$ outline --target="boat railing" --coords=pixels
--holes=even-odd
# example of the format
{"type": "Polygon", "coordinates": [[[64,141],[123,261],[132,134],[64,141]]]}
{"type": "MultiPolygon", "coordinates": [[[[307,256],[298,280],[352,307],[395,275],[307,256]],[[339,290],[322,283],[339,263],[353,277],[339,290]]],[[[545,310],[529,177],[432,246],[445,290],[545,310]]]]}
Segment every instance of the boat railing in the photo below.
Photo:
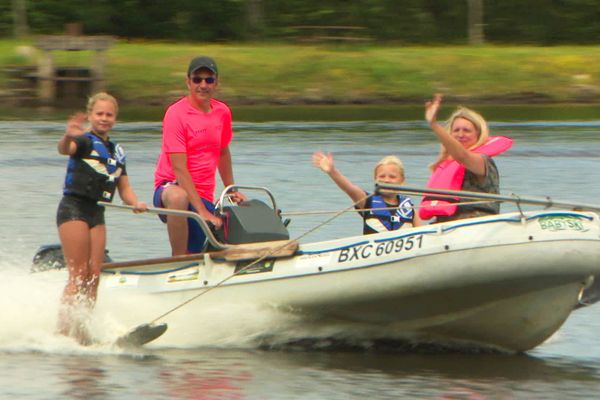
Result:
{"type": "Polygon", "coordinates": [[[505,195],[488,193],[452,190],[429,188],[420,188],[408,186],[377,182],[375,186],[375,191],[390,191],[422,196],[431,195],[438,197],[453,197],[465,199],[486,200],[493,200],[503,202],[511,202],[517,204],[526,204],[543,206],[547,208],[554,207],[562,207],[574,210],[588,210],[597,212],[600,211],[600,204],[594,204],[582,203],[555,199],[548,197],[540,197],[522,196],[514,194],[510,195],[505,195]]]}
{"type": "MultiPolygon", "coordinates": [[[[208,241],[215,249],[222,250],[228,249],[233,247],[233,245],[220,242],[215,236],[212,230],[208,225],[206,221],[201,218],[197,213],[191,211],[162,208],[148,207],[145,212],[160,215],[170,215],[191,218],[197,222],[205,233],[208,241]]],[[[98,204],[102,206],[123,209],[134,210],[133,206],[121,204],[116,204],[99,201],[98,204]]]]}
{"type": "MultiPolygon", "coordinates": [[[[206,235],[208,241],[214,250],[225,250],[240,246],[237,245],[225,243],[218,240],[214,233],[205,220],[200,217],[197,213],[191,211],[151,207],[147,207],[146,212],[159,215],[170,215],[190,218],[196,221],[206,235]]],[[[277,205],[274,196],[267,188],[259,186],[239,185],[229,185],[223,189],[219,198],[217,205],[218,214],[223,214],[223,207],[230,192],[240,190],[238,189],[264,192],[270,199],[274,211],[277,212],[277,205]]],[[[97,203],[102,206],[123,209],[134,210],[133,206],[121,204],[116,204],[100,201],[97,203]]]]}
{"type": "Polygon", "coordinates": [[[221,194],[217,203],[217,208],[219,213],[222,214],[224,210],[223,209],[225,202],[230,192],[240,190],[238,189],[257,191],[263,192],[267,194],[271,201],[273,210],[277,213],[277,205],[275,199],[273,195],[268,188],[259,186],[241,185],[234,184],[228,186],[223,189],[221,194]]]}

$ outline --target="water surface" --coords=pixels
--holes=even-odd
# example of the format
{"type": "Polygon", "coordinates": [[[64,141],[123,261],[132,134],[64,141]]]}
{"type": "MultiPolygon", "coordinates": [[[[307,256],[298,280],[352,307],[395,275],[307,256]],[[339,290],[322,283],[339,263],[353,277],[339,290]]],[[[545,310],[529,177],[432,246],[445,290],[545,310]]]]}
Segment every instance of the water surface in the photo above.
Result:
{"type": "MultiPolygon", "coordinates": [[[[123,352],[107,346],[84,348],[54,334],[58,302],[63,282],[43,279],[29,273],[30,261],[39,245],[58,242],[54,219],[67,159],[56,152],[56,143],[64,129],[64,122],[0,121],[0,185],[3,189],[0,231],[0,369],[0,398],[31,399],[65,398],[84,399],[363,399],[431,398],[458,399],[505,398],[594,398],[600,388],[600,318],[597,306],[576,311],[554,337],[526,355],[441,353],[407,348],[337,348],[321,342],[318,347],[269,350],[255,345],[241,334],[225,329],[223,310],[214,310],[214,319],[189,322],[207,327],[205,345],[188,348],[163,348],[152,345],[138,352],[123,352]]],[[[423,187],[429,174],[427,167],[439,150],[432,134],[421,121],[349,122],[240,122],[234,125],[236,137],[232,146],[236,182],[269,187],[276,196],[279,207],[291,218],[290,235],[297,238],[324,221],[330,214],[300,215],[305,212],[338,211],[351,205],[349,199],[327,177],[309,163],[313,150],[332,151],[340,171],[367,190],[372,190],[372,168],[379,159],[391,153],[402,157],[409,185],[423,187]]],[[[501,172],[501,192],[546,197],[600,204],[600,120],[506,122],[500,119],[491,124],[493,133],[513,136],[516,146],[496,160],[501,172]]],[[[154,216],[108,211],[109,251],[115,260],[168,255],[169,251],[165,229],[154,216]]],[[[152,174],[160,144],[159,122],[122,122],[113,135],[127,150],[129,177],[141,198],[149,201],[152,193],[152,174]]],[[[300,240],[320,240],[361,232],[361,219],[350,211],[300,240]]],[[[279,321],[264,319],[264,334],[279,321]]]]}

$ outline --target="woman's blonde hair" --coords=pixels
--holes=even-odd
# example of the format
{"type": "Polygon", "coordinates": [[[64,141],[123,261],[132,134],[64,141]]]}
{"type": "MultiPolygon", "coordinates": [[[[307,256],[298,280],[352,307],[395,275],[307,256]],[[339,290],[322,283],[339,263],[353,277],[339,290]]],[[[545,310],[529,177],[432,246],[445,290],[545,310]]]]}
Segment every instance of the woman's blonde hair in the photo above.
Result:
{"type": "Polygon", "coordinates": [[[119,108],[118,103],[115,97],[105,92],[99,92],[90,97],[89,98],[88,100],[86,109],[89,114],[92,110],[97,101],[103,100],[112,102],[115,108],[115,114],[118,114],[119,108]]]}
{"type": "Polygon", "coordinates": [[[376,178],[378,168],[381,166],[386,165],[393,165],[397,167],[400,174],[403,180],[405,179],[404,167],[402,162],[398,157],[390,155],[383,158],[375,165],[374,172],[374,178],[376,178]]]}
{"type": "MultiPolygon", "coordinates": [[[[473,123],[477,131],[478,139],[474,145],[469,148],[469,150],[478,147],[487,141],[489,137],[489,129],[486,121],[480,114],[466,107],[459,107],[449,118],[444,126],[448,132],[451,132],[455,120],[459,118],[465,119],[473,123]]],[[[448,150],[442,145],[438,157],[434,163],[429,166],[432,171],[436,169],[440,163],[449,158],[448,150]]]]}

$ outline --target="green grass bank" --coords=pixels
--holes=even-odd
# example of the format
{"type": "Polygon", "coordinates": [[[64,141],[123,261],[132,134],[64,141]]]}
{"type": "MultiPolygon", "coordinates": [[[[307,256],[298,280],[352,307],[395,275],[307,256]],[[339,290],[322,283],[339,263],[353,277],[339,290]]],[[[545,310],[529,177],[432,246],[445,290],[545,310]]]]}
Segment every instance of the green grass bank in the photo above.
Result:
{"type": "MultiPolygon", "coordinates": [[[[221,83],[219,97],[233,105],[283,105],[380,104],[420,105],[434,92],[445,92],[448,101],[472,104],[515,104],[600,103],[600,46],[568,46],[546,47],[521,46],[441,47],[408,47],[367,44],[350,45],[328,44],[303,45],[297,44],[220,44],[137,42],[119,40],[107,51],[106,78],[107,90],[117,96],[123,104],[133,106],[164,106],[185,92],[184,78],[188,62],[194,56],[204,54],[213,56],[219,64],[221,83]]],[[[0,66],[5,68],[15,65],[35,65],[39,56],[32,41],[0,40],[0,66]]],[[[85,51],[69,52],[54,52],[56,64],[60,66],[90,66],[94,53],[85,51]]],[[[7,94],[11,82],[5,72],[0,77],[0,92],[7,94]]]]}

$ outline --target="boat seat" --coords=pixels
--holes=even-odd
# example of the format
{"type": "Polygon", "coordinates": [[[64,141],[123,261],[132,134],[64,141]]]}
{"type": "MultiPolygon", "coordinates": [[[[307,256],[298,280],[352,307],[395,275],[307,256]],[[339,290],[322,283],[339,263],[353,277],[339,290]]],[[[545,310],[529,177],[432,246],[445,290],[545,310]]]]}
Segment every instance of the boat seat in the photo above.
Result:
{"type": "Polygon", "coordinates": [[[242,261],[258,259],[262,257],[270,259],[275,258],[282,258],[294,256],[300,244],[294,240],[279,240],[277,241],[261,242],[232,245],[226,249],[207,253],[213,260],[220,261],[242,261]]]}

